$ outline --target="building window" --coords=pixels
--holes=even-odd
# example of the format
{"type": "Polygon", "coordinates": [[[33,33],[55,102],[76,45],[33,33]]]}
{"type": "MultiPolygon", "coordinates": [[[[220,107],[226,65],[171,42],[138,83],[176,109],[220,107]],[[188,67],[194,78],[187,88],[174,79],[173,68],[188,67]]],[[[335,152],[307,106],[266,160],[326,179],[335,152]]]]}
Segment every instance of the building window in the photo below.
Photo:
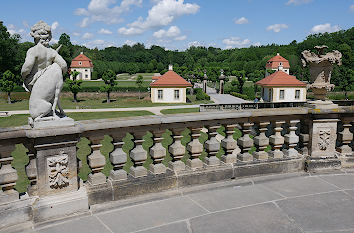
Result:
{"type": "Polygon", "coordinates": [[[300,99],[300,90],[295,90],[295,99],[300,99]]]}
{"type": "Polygon", "coordinates": [[[284,90],[280,90],[280,92],[279,99],[282,100],[284,99],[285,91],[284,90]]]}
{"type": "Polygon", "coordinates": [[[158,99],[163,99],[163,90],[158,90],[158,99]]]}
{"type": "Polygon", "coordinates": [[[79,65],[82,65],[82,63],[83,62],[79,61],[79,65]]]}
{"type": "Polygon", "coordinates": [[[85,78],[88,79],[88,75],[86,73],[85,78]]]}
{"type": "Polygon", "coordinates": [[[282,62],[280,62],[279,65],[282,66],[282,62]]]}
{"type": "Polygon", "coordinates": [[[179,91],[180,90],[174,90],[174,99],[179,99],[180,98],[179,91]]]}
{"type": "Polygon", "coordinates": [[[85,73],[86,72],[89,70],[85,69],[85,73]]]}

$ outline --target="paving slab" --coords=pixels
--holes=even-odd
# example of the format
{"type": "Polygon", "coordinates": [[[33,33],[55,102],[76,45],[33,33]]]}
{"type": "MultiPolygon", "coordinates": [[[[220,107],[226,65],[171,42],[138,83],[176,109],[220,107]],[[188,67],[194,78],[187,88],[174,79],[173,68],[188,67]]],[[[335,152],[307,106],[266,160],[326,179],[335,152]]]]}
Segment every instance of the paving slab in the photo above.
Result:
{"type": "Polygon", "coordinates": [[[207,212],[187,197],[177,197],[173,198],[167,199],[161,201],[157,201],[124,208],[116,210],[97,214],[97,217],[113,231],[119,233],[136,231],[154,227],[189,218],[207,213],[207,212]]]}
{"type": "Polygon", "coordinates": [[[340,187],[338,188],[347,189],[354,189],[354,174],[345,174],[341,175],[335,175],[321,176],[319,177],[334,185],[340,187]]]}
{"type": "Polygon", "coordinates": [[[96,217],[92,216],[87,216],[89,217],[85,217],[73,220],[70,220],[60,224],[56,224],[36,231],[36,232],[41,233],[70,233],[75,232],[96,233],[110,233],[110,231],[102,224],[100,222],[96,217]]]}
{"type": "Polygon", "coordinates": [[[313,195],[303,197],[291,198],[285,200],[277,201],[278,206],[305,231],[330,231],[328,232],[338,231],[342,229],[354,229],[354,216],[353,212],[354,208],[354,199],[348,195],[341,191],[328,193],[313,195]]]}
{"type": "Polygon", "coordinates": [[[193,233],[214,233],[218,232],[223,233],[238,233],[236,232],[245,233],[273,233],[278,232],[285,233],[294,232],[292,233],[302,232],[296,225],[288,220],[287,216],[282,213],[273,203],[266,203],[266,204],[226,211],[210,214],[192,219],[190,220],[193,233]]]}
{"type": "Polygon", "coordinates": [[[139,233],[167,233],[165,232],[172,233],[190,233],[186,222],[184,221],[182,222],[174,223],[166,225],[159,227],[154,228],[147,230],[139,231],[139,233]]]}
{"type": "Polygon", "coordinates": [[[283,197],[267,189],[261,185],[253,185],[251,186],[236,186],[219,189],[201,192],[190,194],[188,196],[205,208],[210,211],[215,211],[232,208],[245,206],[253,204],[265,202],[275,200],[283,197]]]}
{"type": "Polygon", "coordinates": [[[313,194],[317,193],[333,191],[338,190],[335,186],[331,185],[317,177],[295,177],[297,178],[293,178],[290,180],[282,180],[264,183],[263,185],[276,192],[287,197],[291,197],[303,195],[313,194]]]}

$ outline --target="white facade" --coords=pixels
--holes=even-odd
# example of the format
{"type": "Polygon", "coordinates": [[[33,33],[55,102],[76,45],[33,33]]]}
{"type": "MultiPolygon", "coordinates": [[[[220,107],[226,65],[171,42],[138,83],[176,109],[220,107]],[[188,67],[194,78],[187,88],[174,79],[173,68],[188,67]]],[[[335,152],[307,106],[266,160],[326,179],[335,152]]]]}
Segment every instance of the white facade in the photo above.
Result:
{"type": "Polygon", "coordinates": [[[264,101],[269,102],[305,102],[306,100],[306,87],[262,87],[262,97],[264,101]]]}
{"type": "Polygon", "coordinates": [[[151,99],[152,103],[186,103],[186,87],[152,87],[151,90],[151,99]]]}
{"type": "MultiPolygon", "coordinates": [[[[276,72],[277,71],[282,71],[288,74],[289,76],[289,69],[284,69],[284,67],[282,66],[278,66],[278,68],[276,68],[270,69],[276,72]]],[[[266,71],[265,77],[269,76],[270,75],[267,71],[269,69],[266,69],[266,71]]]]}
{"type": "MultiPolygon", "coordinates": [[[[77,71],[81,73],[77,76],[77,80],[91,80],[93,69],[94,68],[84,68],[80,67],[82,68],[71,68],[72,71],[77,71]]],[[[73,79],[72,75],[70,75],[70,79],[73,79]]]]}

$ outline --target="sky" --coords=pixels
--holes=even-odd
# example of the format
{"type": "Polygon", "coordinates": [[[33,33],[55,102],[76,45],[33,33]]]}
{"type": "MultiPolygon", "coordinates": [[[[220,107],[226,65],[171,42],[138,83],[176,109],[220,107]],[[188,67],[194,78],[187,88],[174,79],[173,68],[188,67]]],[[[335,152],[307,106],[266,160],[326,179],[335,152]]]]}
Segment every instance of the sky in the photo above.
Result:
{"type": "Polygon", "coordinates": [[[61,34],[65,33],[69,35],[73,44],[84,45],[90,48],[96,47],[100,49],[110,46],[132,45],[138,42],[144,43],[147,48],[153,45],[158,45],[170,50],[184,50],[191,46],[211,46],[226,49],[272,44],[287,44],[294,40],[301,41],[312,33],[329,32],[348,29],[354,26],[354,0],[75,0],[37,0],[33,1],[25,0],[2,0],[0,6],[0,19],[8,29],[11,34],[16,33],[21,35],[21,41],[34,41],[29,35],[30,27],[42,19],[52,27],[53,43],[57,42],[61,34]]]}

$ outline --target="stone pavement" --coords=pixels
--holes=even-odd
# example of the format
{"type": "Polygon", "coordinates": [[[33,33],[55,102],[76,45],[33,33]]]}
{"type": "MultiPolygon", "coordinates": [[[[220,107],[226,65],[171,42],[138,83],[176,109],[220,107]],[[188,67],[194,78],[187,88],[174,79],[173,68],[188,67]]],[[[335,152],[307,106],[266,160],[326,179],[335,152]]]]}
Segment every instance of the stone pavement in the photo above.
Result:
{"type": "Polygon", "coordinates": [[[212,101],[217,104],[231,104],[246,103],[250,103],[251,101],[246,100],[233,96],[229,94],[209,94],[210,97],[212,101]]]}
{"type": "MultiPolygon", "coordinates": [[[[121,111],[133,111],[144,110],[149,111],[155,114],[156,115],[163,115],[163,114],[159,112],[164,109],[171,109],[190,108],[199,108],[199,105],[174,105],[170,106],[166,106],[146,107],[139,107],[119,108],[112,108],[92,109],[64,109],[64,112],[68,113],[77,112],[102,112],[121,111]]],[[[25,114],[29,114],[29,110],[16,110],[12,111],[5,111],[10,115],[25,114]]]]}
{"type": "Polygon", "coordinates": [[[319,175],[303,173],[283,174],[235,180],[177,190],[156,194],[146,195],[141,197],[93,206],[89,215],[74,218],[54,223],[37,226],[29,232],[50,233],[62,232],[109,233],[139,232],[148,233],[158,232],[165,233],[223,233],[240,232],[244,233],[253,232],[278,232],[282,233],[291,232],[354,232],[354,175],[353,171],[342,172],[338,172],[319,175]]]}

